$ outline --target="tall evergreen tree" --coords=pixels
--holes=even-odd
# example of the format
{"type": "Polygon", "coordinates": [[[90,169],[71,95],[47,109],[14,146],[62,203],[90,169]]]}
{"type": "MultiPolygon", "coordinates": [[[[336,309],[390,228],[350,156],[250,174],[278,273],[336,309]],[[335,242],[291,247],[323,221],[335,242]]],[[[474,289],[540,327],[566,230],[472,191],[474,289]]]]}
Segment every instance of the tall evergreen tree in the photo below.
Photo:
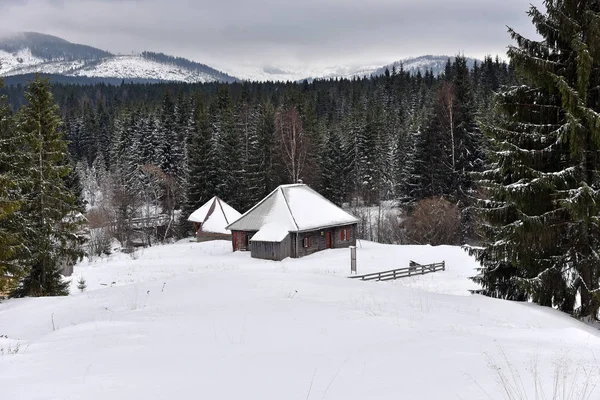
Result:
{"type": "Polygon", "coordinates": [[[339,133],[333,130],[329,134],[326,142],[324,155],[321,160],[322,182],[322,194],[328,199],[336,204],[341,205],[345,199],[346,189],[345,185],[346,181],[345,154],[345,150],[341,141],[339,133]]]}
{"type": "Polygon", "coordinates": [[[191,226],[187,221],[187,217],[196,209],[201,206],[213,196],[215,192],[215,183],[209,177],[208,171],[212,168],[211,164],[212,144],[211,132],[207,110],[202,94],[198,93],[195,99],[194,109],[193,114],[189,122],[186,150],[187,168],[183,187],[185,200],[183,207],[181,226],[189,233],[191,226]]]}
{"type": "Polygon", "coordinates": [[[499,106],[495,121],[486,125],[485,129],[492,139],[494,147],[491,168],[479,175],[481,186],[491,197],[481,202],[481,213],[486,221],[488,242],[484,249],[475,252],[483,267],[475,280],[483,285],[483,294],[514,299],[530,299],[542,305],[554,306],[584,318],[597,318],[600,304],[600,256],[597,250],[600,246],[600,175],[598,169],[600,161],[600,83],[600,5],[599,1],[563,0],[545,0],[545,13],[534,7],[530,8],[529,14],[542,40],[530,40],[510,29],[517,46],[509,47],[509,55],[521,76],[520,85],[503,90],[497,98],[499,106]],[[577,298],[582,306],[575,310],[577,298]]]}
{"type": "Polygon", "coordinates": [[[68,293],[68,283],[62,280],[61,271],[65,266],[73,265],[83,254],[81,249],[82,239],[76,232],[80,223],[77,214],[82,211],[76,195],[67,189],[65,179],[71,171],[71,167],[67,161],[68,154],[67,143],[63,137],[58,107],[54,102],[49,82],[38,78],[30,84],[26,96],[28,104],[21,109],[18,115],[18,133],[23,139],[23,151],[28,155],[31,177],[27,186],[22,210],[26,215],[26,232],[25,237],[30,252],[27,258],[28,273],[13,294],[18,297],[64,295],[68,293]]]}
{"type": "MultiPolygon", "coordinates": [[[[18,147],[18,138],[15,134],[14,121],[7,103],[6,96],[1,96],[0,101],[0,293],[10,290],[12,285],[22,276],[24,271],[22,265],[19,261],[19,256],[23,249],[23,229],[18,212],[22,206],[20,191],[20,187],[23,183],[22,178],[23,169],[14,167],[21,167],[22,163],[14,159],[23,157],[18,147]]],[[[4,85],[0,78],[0,88],[4,85]]]]}

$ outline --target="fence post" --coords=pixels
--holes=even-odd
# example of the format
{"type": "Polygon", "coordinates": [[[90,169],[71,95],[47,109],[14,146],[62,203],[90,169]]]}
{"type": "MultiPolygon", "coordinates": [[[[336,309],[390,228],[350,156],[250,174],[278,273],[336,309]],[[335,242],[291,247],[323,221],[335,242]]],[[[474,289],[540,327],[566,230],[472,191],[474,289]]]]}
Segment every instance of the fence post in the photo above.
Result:
{"type": "Polygon", "coordinates": [[[442,271],[445,271],[445,261],[442,261],[442,271]]]}
{"type": "Polygon", "coordinates": [[[356,246],[350,246],[351,260],[351,274],[357,274],[356,254],[356,246]]]}

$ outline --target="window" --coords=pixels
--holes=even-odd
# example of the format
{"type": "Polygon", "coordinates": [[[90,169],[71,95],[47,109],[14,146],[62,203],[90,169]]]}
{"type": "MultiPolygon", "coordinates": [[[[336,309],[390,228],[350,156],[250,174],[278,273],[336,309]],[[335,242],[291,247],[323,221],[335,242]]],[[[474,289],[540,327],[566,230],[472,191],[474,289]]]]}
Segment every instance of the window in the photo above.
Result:
{"type": "Polygon", "coordinates": [[[310,237],[305,237],[303,240],[303,247],[308,248],[311,246],[311,242],[310,237]]]}
{"type": "Polygon", "coordinates": [[[340,240],[343,241],[349,241],[350,239],[350,228],[340,229],[340,240]]]}

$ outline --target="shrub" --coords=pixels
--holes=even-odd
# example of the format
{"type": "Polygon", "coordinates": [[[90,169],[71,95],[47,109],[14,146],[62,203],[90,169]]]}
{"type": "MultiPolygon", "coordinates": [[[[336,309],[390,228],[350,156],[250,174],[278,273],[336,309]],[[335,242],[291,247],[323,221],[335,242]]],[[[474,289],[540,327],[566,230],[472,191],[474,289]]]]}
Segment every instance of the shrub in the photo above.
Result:
{"type": "Polygon", "coordinates": [[[420,201],[414,206],[407,219],[403,221],[402,226],[405,232],[405,237],[407,242],[412,244],[449,245],[455,245],[460,243],[461,214],[458,206],[441,197],[432,197],[420,201]]]}

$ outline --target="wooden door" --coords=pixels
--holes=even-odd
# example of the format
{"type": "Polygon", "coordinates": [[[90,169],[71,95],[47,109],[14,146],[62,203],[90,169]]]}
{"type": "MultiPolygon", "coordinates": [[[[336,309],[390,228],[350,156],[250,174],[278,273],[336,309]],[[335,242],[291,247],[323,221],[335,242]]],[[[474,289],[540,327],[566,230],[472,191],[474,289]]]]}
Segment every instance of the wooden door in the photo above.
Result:
{"type": "Polygon", "coordinates": [[[332,248],[332,233],[333,232],[329,231],[327,232],[326,233],[326,248],[328,249],[332,248]]]}
{"type": "Polygon", "coordinates": [[[247,251],[248,249],[248,236],[246,232],[242,232],[238,233],[240,234],[239,242],[240,250],[247,251]]]}

